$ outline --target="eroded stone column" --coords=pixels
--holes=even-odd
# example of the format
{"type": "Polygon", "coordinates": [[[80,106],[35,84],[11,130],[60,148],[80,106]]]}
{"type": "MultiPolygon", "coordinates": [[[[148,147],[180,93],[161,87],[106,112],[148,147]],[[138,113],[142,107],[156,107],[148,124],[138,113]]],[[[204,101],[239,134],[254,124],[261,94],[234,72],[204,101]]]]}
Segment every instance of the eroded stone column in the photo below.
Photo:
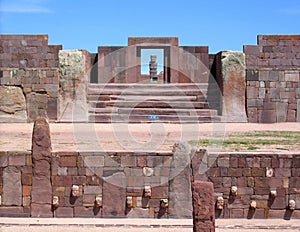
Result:
{"type": "Polygon", "coordinates": [[[193,231],[196,232],[211,232],[215,231],[215,220],[214,197],[214,192],[213,183],[209,182],[196,181],[192,183],[192,192],[193,214],[193,231]]]}
{"type": "Polygon", "coordinates": [[[190,158],[192,151],[191,146],[187,143],[180,143],[174,145],[173,150],[173,157],[171,165],[170,176],[170,181],[169,188],[170,186],[169,199],[169,215],[175,217],[192,217],[192,205],[191,198],[192,200],[191,185],[191,177],[190,158]]]}
{"type": "Polygon", "coordinates": [[[31,208],[31,217],[52,217],[51,205],[52,195],[52,189],[50,176],[51,152],[51,141],[49,125],[45,118],[41,117],[38,117],[34,124],[32,139],[32,154],[33,168],[32,187],[32,191],[31,195],[32,199],[31,208]]]}

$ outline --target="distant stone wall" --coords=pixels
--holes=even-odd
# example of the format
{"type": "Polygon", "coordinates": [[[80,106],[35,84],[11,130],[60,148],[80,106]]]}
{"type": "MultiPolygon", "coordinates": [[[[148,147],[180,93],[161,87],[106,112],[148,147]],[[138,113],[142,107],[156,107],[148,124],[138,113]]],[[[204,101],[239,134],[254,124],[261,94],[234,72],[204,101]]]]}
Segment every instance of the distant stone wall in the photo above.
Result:
{"type": "Polygon", "coordinates": [[[300,78],[300,35],[262,35],[258,37],[258,45],[248,45],[244,46],[244,51],[246,56],[247,78],[247,105],[248,121],[251,122],[268,123],[281,122],[300,122],[300,88],[299,84],[300,78]]]}
{"type": "MultiPolygon", "coordinates": [[[[58,51],[62,49],[62,46],[58,45],[48,45],[48,35],[0,35],[0,86],[11,86],[18,87],[13,94],[18,95],[20,87],[26,99],[26,113],[21,120],[18,112],[14,111],[8,112],[2,109],[0,109],[2,115],[1,120],[6,122],[13,121],[32,121],[38,116],[46,116],[52,120],[57,120],[57,114],[58,93],[59,85],[58,60],[58,51]]],[[[14,102],[10,102],[10,107],[15,108],[19,101],[14,102]]],[[[0,101],[6,102],[5,96],[0,96],[0,101]]]]}

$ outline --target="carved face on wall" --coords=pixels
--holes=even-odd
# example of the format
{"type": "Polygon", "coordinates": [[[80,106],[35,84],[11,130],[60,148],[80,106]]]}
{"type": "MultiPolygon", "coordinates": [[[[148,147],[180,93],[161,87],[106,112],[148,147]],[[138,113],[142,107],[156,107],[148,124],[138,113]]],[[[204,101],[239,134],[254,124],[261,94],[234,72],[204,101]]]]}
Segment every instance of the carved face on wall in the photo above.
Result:
{"type": "Polygon", "coordinates": [[[224,201],[223,196],[222,198],[221,196],[217,198],[217,200],[216,205],[217,209],[222,210],[224,206],[224,201]]]}
{"type": "Polygon", "coordinates": [[[72,196],[75,197],[79,197],[80,194],[80,190],[78,185],[73,185],[71,190],[72,192],[72,196]]]}
{"type": "Polygon", "coordinates": [[[251,201],[250,204],[250,208],[255,209],[256,209],[257,205],[257,202],[255,201],[251,201]]]}
{"type": "Polygon", "coordinates": [[[102,196],[96,196],[95,201],[95,206],[98,207],[102,207],[102,196]]]}
{"type": "Polygon", "coordinates": [[[160,206],[162,208],[167,208],[168,206],[168,199],[161,199],[160,206]]]}
{"type": "Polygon", "coordinates": [[[56,207],[60,206],[59,205],[59,197],[57,196],[53,196],[52,201],[52,205],[56,207]]]}
{"type": "Polygon", "coordinates": [[[270,191],[270,195],[272,198],[276,198],[277,196],[277,191],[276,190],[272,190],[270,191]]]}
{"type": "Polygon", "coordinates": [[[231,189],[231,195],[233,196],[237,196],[238,190],[237,186],[232,186],[231,189]]]}
{"type": "Polygon", "coordinates": [[[289,206],[288,204],[290,210],[295,210],[296,208],[296,202],[294,200],[290,200],[289,202],[289,206]]]}
{"type": "Polygon", "coordinates": [[[151,190],[151,186],[145,186],[144,191],[144,196],[147,197],[151,197],[152,191],[151,190]]]}
{"type": "Polygon", "coordinates": [[[128,208],[132,208],[133,206],[133,197],[131,196],[127,196],[126,200],[126,204],[128,208]]]}

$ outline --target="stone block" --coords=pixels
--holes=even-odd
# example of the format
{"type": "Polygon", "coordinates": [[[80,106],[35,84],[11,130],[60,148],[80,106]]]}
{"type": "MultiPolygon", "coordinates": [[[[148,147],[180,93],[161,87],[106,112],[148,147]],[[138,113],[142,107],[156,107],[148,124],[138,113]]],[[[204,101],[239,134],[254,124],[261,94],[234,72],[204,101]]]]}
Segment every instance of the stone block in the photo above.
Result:
{"type": "Polygon", "coordinates": [[[147,166],[147,157],[145,156],[138,156],[136,157],[137,167],[143,167],[147,166]]]}
{"type": "Polygon", "coordinates": [[[297,109],[296,122],[300,122],[300,99],[297,99],[297,109]]]}
{"type": "Polygon", "coordinates": [[[230,167],[230,162],[228,161],[230,161],[229,157],[224,157],[226,158],[221,157],[219,159],[218,157],[217,163],[218,167],[230,167]]]}
{"type": "Polygon", "coordinates": [[[97,155],[93,156],[82,156],[82,159],[84,163],[84,166],[87,167],[93,168],[94,167],[103,167],[104,165],[104,156],[100,155],[97,155]]]}
{"type": "Polygon", "coordinates": [[[122,156],[121,159],[121,166],[124,167],[135,167],[136,165],[136,156],[128,155],[129,156],[125,155],[127,156],[122,156]]]}
{"type": "Polygon", "coordinates": [[[9,155],[9,165],[14,166],[24,166],[26,165],[26,161],[25,157],[26,159],[25,155],[9,155]]]}
{"type": "Polygon", "coordinates": [[[127,214],[126,216],[129,218],[149,218],[150,216],[150,209],[136,208],[131,208],[127,214]]]}
{"type": "Polygon", "coordinates": [[[6,167],[3,171],[3,189],[2,204],[5,206],[21,206],[22,204],[22,192],[21,177],[21,173],[16,167],[8,166],[10,167],[6,167]]]}
{"type": "Polygon", "coordinates": [[[97,195],[102,193],[102,187],[101,185],[99,186],[85,186],[84,189],[84,194],[91,195],[97,195]]]}
{"type": "Polygon", "coordinates": [[[275,123],[276,121],[276,111],[274,110],[259,110],[258,113],[258,122],[261,123],[275,123]]]}
{"type": "Polygon", "coordinates": [[[286,81],[295,82],[299,82],[299,71],[286,71],[285,74],[285,79],[286,81]]]}
{"type": "Polygon", "coordinates": [[[120,167],[121,165],[121,157],[119,156],[105,156],[104,159],[104,163],[105,167],[120,167]]]}
{"type": "Polygon", "coordinates": [[[7,167],[8,165],[8,154],[7,156],[6,151],[4,154],[0,154],[0,167],[7,167]]]}
{"type": "Polygon", "coordinates": [[[254,123],[258,122],[258,117],[257,108],[252,107],[248,107],[250,108],[247,108],[248,120],[249,123],[254,123]]]}
{"type": "Polygon", "coordinates": [[[103,206],[102,211],[103,217],[124,217],[125,215],[126,197],[126,178],[124,173],[118,172],[119,173],[114,173],[113,175],[104,178],[103,187],[103,206]]]}
{"type": "Polygon", "coordinates": [[[260,47],[256,45],[244,45],[243,48],[244,53],[247,55],[252,55],[259,56],[260,52],[260,47]]]}
{"type": "Polygon", "coordinates": [[[287,122],[295,122],[296,120],[296,111],[294,110],[288,110],[287,115],[287,122]]]}
{"type": "Polygon", "coordinates": [[[210,229],[206,231],[213,231],[214,231],[215,215],[215,211],[214,207],[215,205],[213,184],[209,182],[203,182],[197,181],[192,183],[192,192],[193,214],[193,219],[194,231],[205,231],[207,230],[203,230],[203,228],[207,227],[210,229]]]}
{"type": "Polygon", "coordinates": [[[32,187],[31,186],[27,186],[23,185],[22,188],[22,196],[31,196],[31,191],[32,187]]]}
{"type": "Polygon", "coordinates": [[[68,156],[64,156],[60,158],[60,167],[76,167],[77,165],[77,157],[68,156]]]}
{"type": "Polygon", "coordinates": [[[73,208],[71,207],[58,207],[54,212],[54,217],[61,218],[69,218],[73,217],[73,208]]]}
{"type": "Polygon", "coordinates": [[[258,98],[259,94],[259,92],[257,87],[248,87],[247,90],[247,99],[249,99],[254,98],[254,99],[258,98]]]}
{"type": "Polygon", "coordinates": [[[44,218],[54,217],[51,209],[52,208],[50,204],[38,204],[32,203],[31,206],[31,217],[44,218]]]}
{"type": "Polygon", "coordinates": [[[276,121],[279,122],[286,122],[287,118],[287,113],[288,103],[286,103],[276,102],[276,121]]]}
{"type": "Polygon", "coordinates": [[[74,207],[74,217],[88,218],[95,217],[101,217],[101,208],[85,207],[74,207]]]}
{"type": "Polygon", "coordinates": [[[13,206],[15,207],[0,207],[0,217],[29,217],[30,215],[30,213],[28,213],[24,212],[24,208],[23,207],[19,207],[13,206]]]}

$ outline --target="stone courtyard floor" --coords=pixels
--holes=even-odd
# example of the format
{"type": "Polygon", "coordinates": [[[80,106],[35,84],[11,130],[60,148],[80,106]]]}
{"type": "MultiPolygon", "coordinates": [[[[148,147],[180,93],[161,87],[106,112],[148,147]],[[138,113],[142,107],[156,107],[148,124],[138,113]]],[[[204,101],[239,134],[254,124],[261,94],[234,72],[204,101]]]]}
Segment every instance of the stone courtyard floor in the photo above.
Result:
{"type": "MultiPolygon", "coordinates": [[[[217,139],[221,141],[232,133],[240,133],[266,131],[283,131],[300,132],[300,123],[257,124],[247,123],[216,123],[212,124],[208,123],[202,124],[163,124],[159,123],[147,124],[120,124],[122,123],[108,124],[78,123],[51,123],[50,128],[53,151],[68,151],[72,150],[81,151],[99,150],[112,151],[170,151],[175,143],[179,141],[195,141],[201,139],[212,140],[217,139]]],[[[9,150],[13,151],[20,150],[31,150],[31,136],[33,128],[33,123],[0,123],[0,150],[4,151],[9,150]]],[[[272,147],[265,146],[260,149],[263,151],[272,151],[272,147]]],[[[300,145],[291,148],[294,151],[300,151],[300,145]]],[[[227,150],[222,147],[217,148],[221,150],[227,150]]]]}

